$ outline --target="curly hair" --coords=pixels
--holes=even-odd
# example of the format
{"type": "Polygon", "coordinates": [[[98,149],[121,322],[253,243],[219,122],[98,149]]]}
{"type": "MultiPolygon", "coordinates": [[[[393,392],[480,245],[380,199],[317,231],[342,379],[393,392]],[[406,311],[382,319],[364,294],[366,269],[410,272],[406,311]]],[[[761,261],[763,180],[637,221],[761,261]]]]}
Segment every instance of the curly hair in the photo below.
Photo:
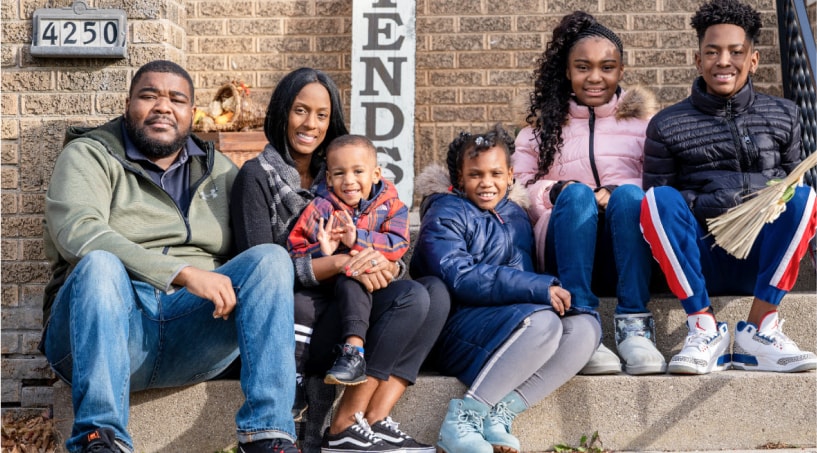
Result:
{"type": "Polygon", "coordinates": [[[559,24],[553,31],[552,38],[548,43],[544,52],[537,62],[538,66],[534,74],[535,79],[534,90],[530,96],[530,108],[525,121],[534,128],[539,148],[538,170],[534,178],[527,182],[528,186],[541,178],[549,171],[554,162],[555,156],[563,147],[562,128],[568,117],[572,85],[566,74],[570,50],[577,41],[588,36],[601,36],[611,41],[619,49],[620,57],[623,57],[623,46],[620,39],[611,31],[597,22],[593,16],[583,11],[575,11],[563,17],[559,24]]]}
{"type": "Polygon", "coordinates": [[[484,133],[476,135],[463,131],[449,144],[446,162],[449,172],[449,178],[452,185],[460,189],[459,178],[463,163],[466,156],[471,159],[475,158],[482,152],[496,146],[504,150],[506,157],[506,164],[510,169],[511,163],[511,155],[514,151],[515,147],[513,136],[505,130],[501,124],[497,123],[488,131],[484,133]]]}
{"type": "Polygon", "coordinates": [[[760,13],[749,5],[736,0],[713,0],[708,3],[702,5],[697,11],[692,18],[690,24],[696,31],[699,43],[702,41],[706,31],[710,26],[724,24],[729,24],[741,27],[745,32],[747,38],[754,44],[756,44],[762,23],[760,13]]]}

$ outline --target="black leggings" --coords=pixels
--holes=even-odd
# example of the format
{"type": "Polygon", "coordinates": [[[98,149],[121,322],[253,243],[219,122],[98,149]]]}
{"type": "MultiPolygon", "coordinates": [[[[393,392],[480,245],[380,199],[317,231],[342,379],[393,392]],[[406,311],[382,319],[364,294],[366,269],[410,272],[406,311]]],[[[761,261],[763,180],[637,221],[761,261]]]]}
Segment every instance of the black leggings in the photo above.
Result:
{"type": "MultiPolygon", "coordinates": [[[[413,384],[422,363],[431,350],[447,318],[450,306],[450,298],[444,283],[436,277],[423,277],[416,280],[398,280],[373,293],[365,351],[368,376],[385,381],[391,376],[399,377],[413,384]]],[[[343,340],[342,319],[334,294],[334,285],[323,285],[313,288],[297,289],[295,294],[296,366],[301,373],[307,375],[323,375],[330,368],[336,357],[333,347],[343,340]]]]}

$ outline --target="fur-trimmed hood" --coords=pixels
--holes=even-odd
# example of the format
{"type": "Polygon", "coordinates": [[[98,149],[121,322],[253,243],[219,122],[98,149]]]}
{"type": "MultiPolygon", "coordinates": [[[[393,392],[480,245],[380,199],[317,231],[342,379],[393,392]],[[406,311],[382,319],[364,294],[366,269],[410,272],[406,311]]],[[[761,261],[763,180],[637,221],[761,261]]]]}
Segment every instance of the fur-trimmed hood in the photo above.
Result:
{"type": "MultiPolygon", "coordinates": [[[[450,194],[465,197],[463,193],[453,190],[448,170],[438,163],[433,163],[428,166],[419,174],[415,180],[415,191],[424,199],[430,195],[439,194],[450,194]]],[[[518,184],[514,183],[508,192],[507,197],[511,201],[526,209],[530,206],[530,200],[526,190],[518,184]]]]}
{"type": "Polygon", "coordinates": [[[626,90],[622,96],[618,104],[616,114],[616,120],[635,118],[644,119],[648,119],[655,115],[659,109],[659,105],[655,94],[649,89],[639,85],[635,85],[626,90]]]}

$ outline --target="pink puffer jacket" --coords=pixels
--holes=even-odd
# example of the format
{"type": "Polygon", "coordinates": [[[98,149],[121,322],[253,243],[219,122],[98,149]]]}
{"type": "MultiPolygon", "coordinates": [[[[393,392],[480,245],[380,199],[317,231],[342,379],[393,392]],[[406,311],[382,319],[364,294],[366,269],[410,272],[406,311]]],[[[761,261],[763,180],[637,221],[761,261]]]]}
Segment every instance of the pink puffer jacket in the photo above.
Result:
{"type": "Polygon", "coordinates": [[[552,166],[545,176],[534,183],[527,185],[535,176],[538,170],[539,145],[532,127],[528,126],[521,130],[515,141],[516,151],[511,157],[517,183],[528,189],[531,205],[528,212],[534,225],[538,269],[544,269],[544,246],[548,223],[553,205],[550,200],[550,189],[559,181],[579,181],[593,188],[609,185],[634,184],[641,187],[642,181],[643,149],[647,124],[657,109],[654,95],[646,89],[634,87],[605,104],[594,109],[593,156],[599,176],[599,184],[595,180],[591,164],[590,127],[590,109],[570,101],[569,118],[562,130],[564,144],[560,153],[556,155],[552,166]]]}

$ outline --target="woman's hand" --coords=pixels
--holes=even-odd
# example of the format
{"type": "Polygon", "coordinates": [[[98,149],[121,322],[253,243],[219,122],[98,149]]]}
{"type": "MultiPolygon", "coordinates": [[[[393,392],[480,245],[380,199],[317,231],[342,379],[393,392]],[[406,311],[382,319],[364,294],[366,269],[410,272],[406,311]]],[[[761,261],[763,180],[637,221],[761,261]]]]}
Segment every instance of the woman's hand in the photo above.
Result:
{"type": "Polygon", "coordinates": [[[351,277],[364,285],[368,292],[372,292],[386,287],[394,279],[394,275],[390,271],[384,270],[370,273],[357,274],[359,275],[351,277]]]}
{"type": "Polygon", "coordinates": [[[343,272],[349,277],[355,277],[358,275],[366,273],[375,273],[381,271],[386,271],[394,272],[394,265],[380,252],[370,247],[360,251],[352,250],[349,254],[351,257],[344,267],[343,272]]]}
{"type": "Polygon", "coordinates": [[[560,316],[564,316],[565,312],[571,307],[571,294],[565,289],[557,285],[553,285],[549,287],[551,304],[553,308],[560,316]]]}

